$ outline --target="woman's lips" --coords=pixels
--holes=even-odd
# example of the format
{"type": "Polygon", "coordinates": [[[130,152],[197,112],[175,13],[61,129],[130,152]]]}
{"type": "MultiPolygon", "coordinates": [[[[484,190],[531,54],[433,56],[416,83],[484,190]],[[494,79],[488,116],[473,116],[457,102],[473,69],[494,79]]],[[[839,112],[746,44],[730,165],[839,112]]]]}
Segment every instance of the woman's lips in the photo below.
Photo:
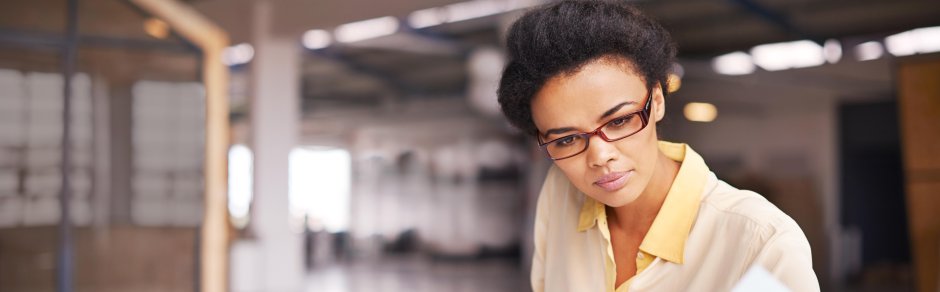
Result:
{"type": "Polygon", "coordinates": [[[618,190],[624,186],[629,178],[632,172],[613,172],[608,174],[607,174],[595,181],[594,184],[609,192],[618,190]]]}

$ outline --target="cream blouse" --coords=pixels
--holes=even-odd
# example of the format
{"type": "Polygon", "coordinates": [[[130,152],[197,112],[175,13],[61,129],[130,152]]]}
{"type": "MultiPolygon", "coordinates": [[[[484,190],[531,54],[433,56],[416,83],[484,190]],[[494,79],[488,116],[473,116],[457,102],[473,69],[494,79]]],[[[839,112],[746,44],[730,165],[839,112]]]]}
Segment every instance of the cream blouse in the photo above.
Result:
{"type": "Polygon", "coordinates": [[[761,265],[792,291],[819,291],[819,284],[812,267],[810,246],[800,227],[787,215],[756,193],[737,189],[718,179],[709,171],[702,158],[685,144],[660,142],[659,147],[669,158],[682,163],[680,169],[654,222],[641,244],[637,259],[637,275],[615,288],[616,270],[604,205],[586,196],[572,185],[561,171],[554,167],[549,170],[538,199],[535,223],[531,281],[533,291],[730,291],[751,266],[761,265]]]}

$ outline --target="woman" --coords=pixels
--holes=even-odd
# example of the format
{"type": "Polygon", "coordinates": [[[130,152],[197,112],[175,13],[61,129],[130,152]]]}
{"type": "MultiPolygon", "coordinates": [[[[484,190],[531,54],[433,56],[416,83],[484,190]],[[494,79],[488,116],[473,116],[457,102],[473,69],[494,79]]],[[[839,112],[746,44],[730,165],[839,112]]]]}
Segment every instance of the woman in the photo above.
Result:
{"type": "Polygon", "coordinates": [[[498,93],[501,109],[513,125],[532,135],[554,163],[546,178],[537,203],[534,250],[531,279],[534,291],[729,291],[751,267],[761,266],[792,291],[819,291],[818,282],[812,268],[810,247],[798,224],[757,193],[737,189],[715,178],[699,155],[687,145],[657,141],[657,123],[664,117],[668,71],[675,58],[676,48],[668,33],[659,25],[627,4],[601,1],[561,1],[529,11],[512,25],[506,40],[510,59],[503,73],[498,93]]]}

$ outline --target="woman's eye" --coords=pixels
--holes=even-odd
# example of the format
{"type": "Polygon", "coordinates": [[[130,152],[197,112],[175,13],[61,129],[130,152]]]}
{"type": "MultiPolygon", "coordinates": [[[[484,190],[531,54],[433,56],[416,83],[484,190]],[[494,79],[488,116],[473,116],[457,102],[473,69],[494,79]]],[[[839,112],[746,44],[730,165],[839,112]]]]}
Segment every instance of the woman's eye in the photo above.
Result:
{"type": "Polygon", "coordinates": [[[569,146],[575,143],[576,137],[577,136],[568,136],[566,137],[556,140],[554,144],[557,146],[566,147],[564,146],[569,146]]]}
{"type": "Polygon", "coordinates": [[[627,116],[615,119],[610,122],[609,121],[609,125],[614,126],[622,126],[632,119],[633,117],[633,115],[628,115],[630,116],[627,116]]]}

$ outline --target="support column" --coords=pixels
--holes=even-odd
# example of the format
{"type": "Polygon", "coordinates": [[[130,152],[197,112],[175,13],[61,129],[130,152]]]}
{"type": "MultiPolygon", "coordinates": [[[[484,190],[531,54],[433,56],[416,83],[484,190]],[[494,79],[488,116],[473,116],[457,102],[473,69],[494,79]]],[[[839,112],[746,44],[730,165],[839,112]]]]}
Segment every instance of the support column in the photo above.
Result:
{"type": "Polygon", "coordinates": [[[259,1],[255,3],[253,29],[253,45],[255,49],[255,57],[252,63],[253,100],[250,115],[251,123],[252,147],[254,154],[254,199],[250,227],[258,237],[257,246],[259,250],[256,270],[261,291],[298,291],[302,290],[303,270],[302,235],[289,229],[288,172],[288,155],[297,142],[300,108],[299,65],[302,60],[298,38],[275,36],[272,26],[274,19],[272,1],[259,1]]]}

